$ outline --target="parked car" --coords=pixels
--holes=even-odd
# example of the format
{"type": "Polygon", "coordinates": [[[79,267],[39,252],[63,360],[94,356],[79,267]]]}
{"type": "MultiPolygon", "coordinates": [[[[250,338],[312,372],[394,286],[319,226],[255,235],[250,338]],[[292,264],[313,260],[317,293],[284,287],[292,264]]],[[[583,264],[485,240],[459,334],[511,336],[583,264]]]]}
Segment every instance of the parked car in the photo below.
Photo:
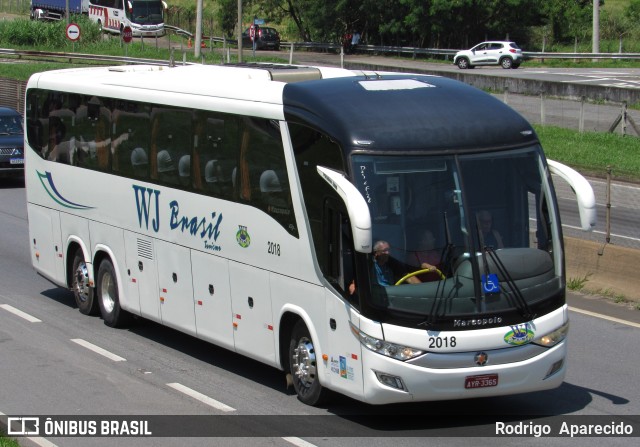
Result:
{"type": "Polygon", "coordinates": [[[523,56],[521,48],[515,42],[505,41],[487,41],[479,44],[468,50],[459,51],[455,54],[453,63],[461,69],[473,68],[482,65],[497,65],[501,66],[505,69],[518,68],[523,61],[523,56]]]}
{"type": "Polygon", "coordinates": [[[22,123],[22,117],[16,110],[6,107],[0,107],[0,177],[20,177],[24,175],[24,137],[22,123]]]}
{"type": "MultiPolygon", "coordinates": [[[[276,28],[259,26],[256,33],[256,49],[260,50],[265,49],[272,49],[278,51],[280,47],[280,36],[276,28]]],[[[246,29],[242,34],[243,48],[252,48],[253,44],[250,34],[250,29],[246,29]]]]}

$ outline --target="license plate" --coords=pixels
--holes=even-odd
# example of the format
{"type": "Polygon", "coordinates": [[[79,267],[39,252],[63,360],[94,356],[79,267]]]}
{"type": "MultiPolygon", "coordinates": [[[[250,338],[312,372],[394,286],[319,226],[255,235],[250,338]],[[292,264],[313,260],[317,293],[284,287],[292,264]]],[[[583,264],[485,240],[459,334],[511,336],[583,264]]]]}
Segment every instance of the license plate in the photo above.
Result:
{"type": "Polygon", "coordinates": [[[15,164],[24,164],[24,159],[22,158],[12,158],[14,159],[10,159],[10,164],[14,165],[15,164]]]}
{"type": "Polygon", "coordinates": [[[465,377],[465,389],[481,388],[488,387],[493,387],[498,385],[498,374],[486,374],[488,375],[483,375],[469,376],[465,377]]]}

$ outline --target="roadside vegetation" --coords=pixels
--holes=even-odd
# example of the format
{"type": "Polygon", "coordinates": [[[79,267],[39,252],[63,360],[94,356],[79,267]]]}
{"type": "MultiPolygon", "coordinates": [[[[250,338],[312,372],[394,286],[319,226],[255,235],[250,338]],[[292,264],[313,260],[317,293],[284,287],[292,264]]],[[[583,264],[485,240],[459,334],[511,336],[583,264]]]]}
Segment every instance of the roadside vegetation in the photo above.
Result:
{"type": "Polygon", "coordinates": [[[14,439],[6,437],[6,436],[0,429],[0,447],[20,447],[20,444],[14,439]]]}

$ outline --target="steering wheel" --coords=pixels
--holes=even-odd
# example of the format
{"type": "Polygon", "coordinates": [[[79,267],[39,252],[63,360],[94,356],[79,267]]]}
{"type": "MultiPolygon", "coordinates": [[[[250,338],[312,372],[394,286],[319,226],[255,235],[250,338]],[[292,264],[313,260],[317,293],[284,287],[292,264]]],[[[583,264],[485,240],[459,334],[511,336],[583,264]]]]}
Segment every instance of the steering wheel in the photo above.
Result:
{"type": "Polygon", "coordinates": [[[433,268],[425,269],[421,269],[407,274],[400,279],[395,283],[395,285],[399,285],[409,278],[418,275],[425,273],[431,272],[435,272],[439,275],[441,279],[445,279],[445,275],[438,269],[434,267],[433,268]]]}

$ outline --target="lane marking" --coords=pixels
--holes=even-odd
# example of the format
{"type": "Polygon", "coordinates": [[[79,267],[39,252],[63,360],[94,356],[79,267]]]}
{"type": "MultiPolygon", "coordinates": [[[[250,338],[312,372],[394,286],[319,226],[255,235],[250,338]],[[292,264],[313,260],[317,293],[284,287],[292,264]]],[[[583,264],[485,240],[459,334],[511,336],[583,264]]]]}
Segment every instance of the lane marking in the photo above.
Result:
{"type": "Polygon", "coordinates": [[[282,439],[298,447],[316,447],[316,445],[308,442],[300,438],[294,437],[283,437],[282,439]]]}
{"type": "Polygon", "coordinates": [[[41,322],[41,320],[26,313],[10,305],[6,304],[2,304],[0,307],[15,315],[16,315],[32,323],[41,322]]]}
{"type": "MultiPolygon", "coordinates": [[[[57,445],[53,443],[42,437],[27,437],[25,438],[29,440],[41,447],[57,447],[57,445]]],[[[7,415],[1,412],[0,413],[0,417],[4,418],[8,417],[7,415]]],[[[9,437],[10,439],[10,435],[6,435],[9,437]]]]}
{"type": "Polygon", "coordinates": [[[606,315],[577,308],[570,306],[568,310],[587,315],[606,320],[626,325],[638,328],[640,328],[640,324],[633,322],[612,317],[606,315]]]}
{"type": "Polygon", "coordinates": [[[224,412],[231,412],[236,411],[236,409],[205,395],[194,390],[179,383],[169,383],[166,385],[201,402],[214,408],[224,412]]]}
{"type": "Polygon", "coordinates": [[[122,361],[126,361],[126,359],[110,352],[100,347],[93,344],[82,339],[71,339],[71,341],[90,350],[107,358],[114,361],[118,362],[122,361]]]}

